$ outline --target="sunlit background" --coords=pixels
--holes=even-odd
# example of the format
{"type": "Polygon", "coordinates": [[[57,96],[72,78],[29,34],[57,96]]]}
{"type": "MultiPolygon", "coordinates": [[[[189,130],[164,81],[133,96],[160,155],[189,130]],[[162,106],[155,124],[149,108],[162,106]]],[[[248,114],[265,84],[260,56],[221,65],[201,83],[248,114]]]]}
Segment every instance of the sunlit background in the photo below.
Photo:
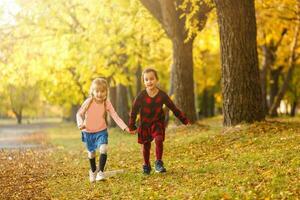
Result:
{"type": "MultiPolygon", "coordinates": [[[[299,116],[300,88],[300,0],[255,0],[255,10],[252,0],[34,0],[0,0],[0,199],[166,199],[300,199],[300,156],[300,120],[299,116]],[[109,97],[119,116],[127,123],[132,101],[142,89],[141,73],[149,65],[158,71],[160,88],[169,94],[179,108],[194,119],[189,126],[177,126],[174,115],[170,114],[164,145],[163,161],[168,173],[160,174],[155,173],[155,141],[152,145],[150,160],[153,172],[147,177],[142,174],[144,161],[140,145],[137,141],[137,136],[123,131],[108,118],[109,146],[108,157],[105,172],[116,173],[105,181],[90,184],[88,177],[90,168],[85,145],[82,140],[80,131],[74,122],[77,109],[87,97],[91,81],[97,77],[105,77],[110,84],[109,97]],[[218,27],[228,27],[222,30],[221,47],[218,27]],[[255,33],[257,33],[258,73],[257,64],[255,33]],[[274,107],[274,119],[269,110],[274,107]],[[225,66],[226,62],[239,63],[225,66]],[[226,90],[222,96],[222,86],[226,90]],[[262,87],[262,98],[259,96],[262,87]],[[275,106],[278,100],[280,106],[275,106]]],[[[96,164],[100,160],[97,149],[96,164]]]]}
{"type": "MultiPolygon", "coordinates": [[[[158,70],[160,78],[160,87],[167,92],[171,89],[170,73],[172,62],[172,42],[161,25],[138,0],[113,0],[107,1],[91,0],[87,1],[75,0],[62,1],[58,0],[1,0],[0,5],[0,69],[1,73],[0,94],[0,117],[4,119],[18,119],[19,123],[26,121],[28,123],[38,118],[45,118],[54,117],[66,120],[74,120],[74,114],[87,95],[91,80],[96,77],[105,77],[110,81],[111,91],[117,88],[126,91],[127,97],[121,100],[127,107],[127,113],[133,99],[142,86],[139,78],[141,69],[151,66],[158,70]]],[[[218,29],[215,8],[208,14],[208,20],[202,30],[195,30],[187,15],[187,26],[196,36],[193,46],[195,101],[196,111],[199,118],[221,114],[222,108],[220,57],[218,29]]],[[[291,12],[295,7],[297,1],[263,1],[257,0],[256,7],[258,34],[258,49],[261,69],[263,66],[265,55],[262,47],[277,42],[284,28],[288,30],[279,46],[273,70],[281,69],[278,77],[268,76],[268,101],[272,101],[273,83],[275,82],[278,88],[282,82],[282,78],[289,67],[287,61],[290,54],[290,44],[293,38],[295,13],[291,12]]],[[[292,112],[294,103],[299,95],[299,67],[295,71],[295,76],[278,112],[284,114],[292,112]]]]}

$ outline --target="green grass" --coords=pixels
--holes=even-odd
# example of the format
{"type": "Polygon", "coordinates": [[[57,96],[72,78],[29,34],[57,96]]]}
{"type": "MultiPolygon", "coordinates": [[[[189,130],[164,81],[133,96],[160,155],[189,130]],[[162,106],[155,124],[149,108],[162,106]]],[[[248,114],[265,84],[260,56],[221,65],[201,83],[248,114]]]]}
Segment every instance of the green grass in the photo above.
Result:
{"type": "MultiPolygon", "coordinates": [[[[166,174],[157,174],[153,172],[148,177],[141,174],[142,159],[141,148],[137,141],[136,135],[130,135],[122,132],[118,129],[109,129],[109,151],[106,171],[124,169],[125,173],[119,174],[104,181],[91,184],[88,180],[89,165],[85,148],[81,140],[80,133],[73,124],[63,124],[59,127],[49,130],[49,137],[51,142],[55,147],[51,152],[51,166],[49,170],[48,191],[54,199],[184,199],[298,199],[300,194],[300,119],[280,119],[248,125],[247,124],[224,130],[221,125],[221,119],[219,117],[201,121],[195,126],[172,128],[167,131],[163,158],[167,170],[166,174]]],[[[152,142],[151,159],[152,166],[155,158],[154,152],[155,146],[152,142]]]]}

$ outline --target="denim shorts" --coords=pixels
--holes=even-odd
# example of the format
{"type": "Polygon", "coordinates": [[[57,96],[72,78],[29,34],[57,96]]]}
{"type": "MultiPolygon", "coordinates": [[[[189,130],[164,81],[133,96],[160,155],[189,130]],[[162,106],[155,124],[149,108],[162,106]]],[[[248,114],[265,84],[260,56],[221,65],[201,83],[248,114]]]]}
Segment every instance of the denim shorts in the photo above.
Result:
{"type": "Polygon", "coordinates": [[[95,152],[95,150],[99,148],[101,144],[108,144],[108,134],[107,129],[104,129],[104,130],[94,133],[90,133],[83,131],[82,132],[82,142],[86,143],[86,147],[89,152],[95,152]]]}

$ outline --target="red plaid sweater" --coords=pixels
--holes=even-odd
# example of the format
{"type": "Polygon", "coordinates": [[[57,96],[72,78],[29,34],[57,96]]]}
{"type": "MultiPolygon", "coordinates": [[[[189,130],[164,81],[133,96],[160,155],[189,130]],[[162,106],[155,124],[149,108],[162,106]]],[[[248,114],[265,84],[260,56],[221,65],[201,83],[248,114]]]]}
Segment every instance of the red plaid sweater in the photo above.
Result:
{"type": "Polygon", "coordinates": [[[188,120],[185,116],[175,105],[169,97],[164,91],[160,90],[155,97],[150,97],[147,93],[144,89],[136,98],[134,101],[131,112],[129,122],[129,130],[137,130],[138,134],[138,143],[143,144],[152,141],[154,137],[158,136],[162,136],[164,141],[165,135],[165,124],[164,126],[165,117],[163,109],[163,105],[165,104],[183,124],[187,124],[188,120]],[[136,125],[136,119],[138,112],[140,115],[139,125],[137,129],[136,125]]]}

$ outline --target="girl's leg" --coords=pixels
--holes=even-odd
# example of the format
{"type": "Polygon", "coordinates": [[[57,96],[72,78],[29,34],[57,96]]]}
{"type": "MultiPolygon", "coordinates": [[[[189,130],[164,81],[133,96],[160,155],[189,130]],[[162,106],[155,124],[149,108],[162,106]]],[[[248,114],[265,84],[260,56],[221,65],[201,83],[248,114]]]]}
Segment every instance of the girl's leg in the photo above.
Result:
{"type": "Polygon", "coordinates": [[[106,144],[102,144],[100,147],[100,151],[99,166],[99,171],[103,172],[104,171],[105,163],[106,165],[107,155],[107,151],[108,145],[106,144]]]}
{"type": "Polygon", "coordinates": [[[97,171],[96,170],[96,168],[95,155],[96,155],[95,152],[89,152],[88,150],[88,156],[90,164],[91,170],[93,172],[97,171]]]}
{"type": "Polygon", "coordinates": [[[157,136],[155,137],[156,151],[156,160],[162,160],[163,150],[163,137],[161,136],[157,136]]]}
{"type": "Polygon", "coordinates": [[[165,170],[162,159],[163,151],[163,137],[161,136],[157,136],[155,137],[156,149],[156,156],[155,167],[155,171],[160,173],[165,172],[166,172],[166,168],[165,170]]]}
{"type": "Polygon", "coordinates": [[[144,143],[142,146],[143,155],[144,161],[144,165],[149,166],[150,166],[150,156],[151,142],[146,142],[148,143],[144,143]]]}

